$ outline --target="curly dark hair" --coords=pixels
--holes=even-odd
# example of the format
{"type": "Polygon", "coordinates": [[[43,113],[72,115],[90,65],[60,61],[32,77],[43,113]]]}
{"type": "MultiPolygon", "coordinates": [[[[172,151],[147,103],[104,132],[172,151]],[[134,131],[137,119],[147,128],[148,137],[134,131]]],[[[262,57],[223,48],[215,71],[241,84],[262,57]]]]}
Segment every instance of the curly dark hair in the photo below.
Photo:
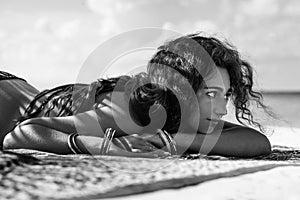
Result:
{"type": "Polygon", "coordinates": [[[140,73],[132,78],[125,86],[125,92],[129,97],[129,108],[132,119],[137,123],[145,127],[144,131],[153,131],[159,128],[163,129],[170,133],[176,133],[179,128],[182,116],[182,109],[180,105],[180,96],[178,99],[178,94],[175,90],[174,84],[173,87],[169,87],[165,84],[161,84],[153,82],[149,76],[145,73],[140,73]]]}
{"type": "MultiPolygon", "coordinates": [[[[232,100],[235,107],[235,113],[236,119],[244,126],[246,121],[249,125],[257,126],[264,133],[264,127],[258,122],[254,120],[253,114],[249,108],[250,104],[250,101],[254,101],[258,107],[262,108],[268,115],[273,115],[269,108],[263,102],[263,97],[261,93],[253,90],[253,68],[248,62],[241,58],[241,56],[234,46],[227,41],[222,41],[214,37],[210,37],[202,36],[200,32],[196,34],[191,34],[180,37],[174,40],[169,41],[165,44],[159,47],[157,53],[153,56],[148,65],[148,75],[156,82],[161,82],[161,80],[169,81],[168,85],[172,85],[174,81],[181,82],[185,79],[188,80],[195,93],[203,86],[205,77],[212,73],[215,66],[224,68],[228,71],[230,79],[230,86],[233,91],[232,96],[232,100]],[[182,77],[175,73],[171,73],[171,70],[176,70],[182,77]]],[[[180,83],[177,85],[185,85],[180,83]]],[[[183,87],[180,91],[184,91],[183,87]]],[[[186,98],[189,94],[185,94],[186,98]]]]}

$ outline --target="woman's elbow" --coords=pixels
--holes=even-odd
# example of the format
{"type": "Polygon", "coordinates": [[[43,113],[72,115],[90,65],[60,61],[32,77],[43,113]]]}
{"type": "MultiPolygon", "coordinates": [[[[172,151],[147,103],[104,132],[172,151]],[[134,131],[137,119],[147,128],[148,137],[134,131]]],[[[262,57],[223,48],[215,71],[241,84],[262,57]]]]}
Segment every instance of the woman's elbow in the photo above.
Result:
{"type": "Polygon", "coordinates": [[[271,144],[268,138],[264,135],[262,135],[262,138],[260,143],[261,149],[261,155],[266,155],[271,153],[272,151],[271,144]]]}
{"type": "Polygon", "coordinates": [[[21,137],[22,132],[19,124],[14,130],[10,132],[4,137],[3,144],[3,149],[13,149],[22,148],[22,146],[23,146],[21,137]]]}
{"type": "Polygon", "coordinates": [[[11,133],[8,133],[5,137],[3,141],[3,147],[4,151],[6,149],[11,149],[15,148],[16,143],[15,142],[13,135],[13,132],[9,132],[11,133]]]}
{"type": "Polygon", "coordinates": [[[248,144],[248,149],[247,147],[249,153],[249,157],[255,157],[259,156],[266,155],[270,154],[272,152],[271,147],[270,141],[268,139],[265,135],[261,134],[257,138],[254,143],[248,144]]]}

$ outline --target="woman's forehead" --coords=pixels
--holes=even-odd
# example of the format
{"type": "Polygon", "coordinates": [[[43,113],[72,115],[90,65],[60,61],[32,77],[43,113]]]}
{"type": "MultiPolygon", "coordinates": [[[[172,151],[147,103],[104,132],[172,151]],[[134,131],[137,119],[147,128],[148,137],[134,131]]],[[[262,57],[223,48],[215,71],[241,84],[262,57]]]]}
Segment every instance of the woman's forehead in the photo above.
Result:
{"type": "Polygon", "coordinates": [[[217,67],[211,75],[205,79],[204,78],[204,82],[205,88],[208,88],[219,89],[223,91],[228,91],[230,88],[230,79],[228,71],[224,68],[217,67]]]}

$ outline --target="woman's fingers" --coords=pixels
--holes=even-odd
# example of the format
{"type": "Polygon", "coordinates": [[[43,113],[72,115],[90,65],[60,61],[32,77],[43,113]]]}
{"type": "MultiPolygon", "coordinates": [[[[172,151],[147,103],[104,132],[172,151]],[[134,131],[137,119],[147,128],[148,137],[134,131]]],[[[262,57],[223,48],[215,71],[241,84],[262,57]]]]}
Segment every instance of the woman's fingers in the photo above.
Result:
{"type": "Polygon", "coordinates": [[[148,157],[159,158],[163,158],[171,156],[172,155],[168,152],[161,150],[157,150],[153,152],[143,153],[137,153],[140,154],[144,154],[145,157],[150,156],[148,157]]]}
{"type": "Polygon", "coordinates": [[[168,152],[161,150],[157,150],[150,152],[130,152],[119,149],[117,150],[109,151],[109,155],[118,156],[132,157],[149,158],[164,158],[172,155],[168,152]]]}

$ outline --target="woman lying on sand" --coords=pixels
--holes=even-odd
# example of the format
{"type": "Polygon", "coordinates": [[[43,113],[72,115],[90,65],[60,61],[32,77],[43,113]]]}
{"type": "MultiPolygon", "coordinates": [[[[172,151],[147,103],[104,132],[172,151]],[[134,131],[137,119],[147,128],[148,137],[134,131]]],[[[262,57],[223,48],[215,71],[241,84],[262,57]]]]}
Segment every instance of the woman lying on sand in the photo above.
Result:
{"type": "Polygon", "coordinates": [[[154,156],[153,152],[160,156],[172,154],[193,153],[203,153],[213,155],[244,157],[252,157],[271,153],[271,148],[268,139],[260,132],[252,128],[227,122],[221,119],[227,114],[226,106],[230,98],[236,108],[236,118],[243,125],[245,121],[263,130],[261,125],[253,120],[252,112],[248,109],[250,100],[254,101],[267,112],[267,108],[263,105],[261,94],[252,90],[253,83],[252,68],[249,63],[242,59],[234,47],[213,37],[205,37],[198,34],[191,34],[168,42],[159,48],[148,64],[146,73],[141,73],[132,77],[122,76],[115,78],[101,79],[89,85],[81,84],[73,84],[61,86],[41,93],[25,81],[2,72],[0,103],[1,101],[0,131],[4,149],[13,149],[20,148],[33,149],[61,154],[80,153],[102,154],[132,156],[154,156]],[[148,149],[149,154],[145,149],[154,147],[155,151],[148,149]],[[139,153],[134,149],[141,149],[143,153],[139,153]]]}

